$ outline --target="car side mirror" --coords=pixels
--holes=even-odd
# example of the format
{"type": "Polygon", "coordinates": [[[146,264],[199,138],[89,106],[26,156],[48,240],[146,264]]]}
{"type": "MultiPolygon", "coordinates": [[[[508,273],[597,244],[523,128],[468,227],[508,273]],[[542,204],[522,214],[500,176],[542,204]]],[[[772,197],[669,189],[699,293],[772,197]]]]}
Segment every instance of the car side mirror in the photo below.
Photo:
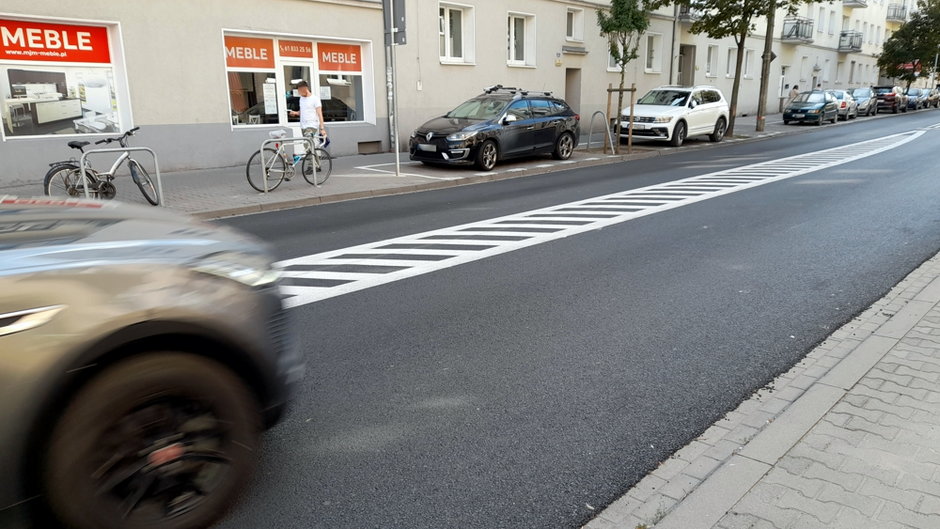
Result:
{"type": "Polygon", "coordinates": [[[694,99],[690,101],[689,106],[689,107],[693,109],[697,107],[698,105],[698,103],[694,99]]]}
{"type": "Polygon", "coordinates": [[[508,114],[504,117],[503,121],[503,125],[507,125],[514,122],[518,120],[517,116],[516,116],[512,114],[508,114]]]}

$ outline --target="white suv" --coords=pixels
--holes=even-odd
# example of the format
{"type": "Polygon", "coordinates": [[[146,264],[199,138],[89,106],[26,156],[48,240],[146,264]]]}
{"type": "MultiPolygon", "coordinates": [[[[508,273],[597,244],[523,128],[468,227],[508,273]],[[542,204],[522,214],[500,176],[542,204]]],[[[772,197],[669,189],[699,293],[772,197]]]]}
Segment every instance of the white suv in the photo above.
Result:
{"type": "MultiPolygon", "coordinates": [[[[719,89],[712,86],[696,86],[692,87],[672,86],[664,86],[652,90],[638,100],[635,106],[633,136],[661,140],[668,140],[672,146],[680,146],[688,136],[707,135],[712,142],[720,142],[724,136],[729,118],[729,106],[719,89]]],[[[626,138],[628,131],[630,108],[626,107],[622,112],[621,135],[626,138]]]]}

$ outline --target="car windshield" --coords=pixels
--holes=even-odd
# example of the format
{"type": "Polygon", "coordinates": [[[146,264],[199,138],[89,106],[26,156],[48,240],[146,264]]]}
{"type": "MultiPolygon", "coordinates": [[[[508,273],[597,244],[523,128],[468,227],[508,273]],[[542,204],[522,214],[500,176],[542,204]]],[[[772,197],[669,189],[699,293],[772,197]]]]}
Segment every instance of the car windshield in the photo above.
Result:
{"type": "Polygon", "coordinates": [[[869,89],[865,88],[858,88],[853,91],[853,96],[858,97],[869,97],[869,89]]]}
{"type": "Polygon", "coordinates": [[[643,105],[678,106],[685,106],[690,92],[678,90],[652,90],[642,97],[636,104],[643,105]]]}
{"type": "Polygon", "coordinates": [[[805,103],[821,103],[825,102],[825,98],[823,93],[819,92],[805,92],[798,95],[794,100],[794,102],[805,103]]]}
{"type": "Polygon", "coordinates": [[[839,99],[843,99],[845,93],[841,91],[831,91],[833,92],[829,92],[836,98],[839,99]]]}
{"type": "Polygon", "coordinates": [[[878,94],[884,94],[891,93],[892,89],[890,88],[885,87],[881,88],[875,88],[875,92],[878,94]]]}
{"type": "Polygon", "coordinates": [[[502,113],[510,101],[503,97],[492,97],[482,96],[477,98],[471,99],[463,103],[444,116],[448,118],[464,119],[483,120],[495,119],[502,113]]]}
{"type": "Polygon", "coordinates": [[[915,88],[912,88],[907,91],[908,95],[915,95],[915,96],[919,94],[919,90],[915,88]]]}

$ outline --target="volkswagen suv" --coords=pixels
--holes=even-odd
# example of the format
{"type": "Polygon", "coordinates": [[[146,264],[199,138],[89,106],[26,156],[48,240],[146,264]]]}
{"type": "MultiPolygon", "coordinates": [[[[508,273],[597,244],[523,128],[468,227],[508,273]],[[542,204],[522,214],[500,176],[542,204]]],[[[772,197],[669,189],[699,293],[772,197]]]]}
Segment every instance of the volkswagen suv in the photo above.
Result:
{"type": "MultiPolygon", "coordinates": [[[[688,136],[707,135],[712,142],[719,142],[723,139],[729,119],[729,106],[720,90],[711,86],[684,87],[680,86],[663,86],[650,91],[638,100],[635,107],[632,132],[634,136],[658,140],[667,141],[673,146],[681,146],[688,136]]],[[[621,137],[627,137],[630,118],[630,107],[625,107],[622,112],[621,137]]]]}
{"type": "Polygon", "coordinates": [[[563,99],[552,97],[550,92],[533,92],[497,85],[486,89],[484,93],[465,102],[443,116],[428,121],[414,131],[409,142],[410,159],[430,164],[473,164],[479,169],[487,171],[492,170],[498,161],[509,158],[549,153],[556,159],[564,160],[570,157],[579,141],[579,117],[563,99]]]}

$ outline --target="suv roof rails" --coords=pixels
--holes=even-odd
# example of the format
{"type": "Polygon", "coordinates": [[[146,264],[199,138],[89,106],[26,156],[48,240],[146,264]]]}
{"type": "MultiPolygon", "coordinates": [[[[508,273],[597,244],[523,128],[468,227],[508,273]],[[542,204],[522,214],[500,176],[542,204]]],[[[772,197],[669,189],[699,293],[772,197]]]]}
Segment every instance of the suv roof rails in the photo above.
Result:
{"type": "Polygon", "coordinates": [[[527,96],[531,93],[536,94],[541,94],[545,96],[552,96],[552,91],[531,91],[513,87],[505,87],[499,84],[484,88],[484,93],[489,94],[500,91],[507,92],[514,95],[527,96]]]}

